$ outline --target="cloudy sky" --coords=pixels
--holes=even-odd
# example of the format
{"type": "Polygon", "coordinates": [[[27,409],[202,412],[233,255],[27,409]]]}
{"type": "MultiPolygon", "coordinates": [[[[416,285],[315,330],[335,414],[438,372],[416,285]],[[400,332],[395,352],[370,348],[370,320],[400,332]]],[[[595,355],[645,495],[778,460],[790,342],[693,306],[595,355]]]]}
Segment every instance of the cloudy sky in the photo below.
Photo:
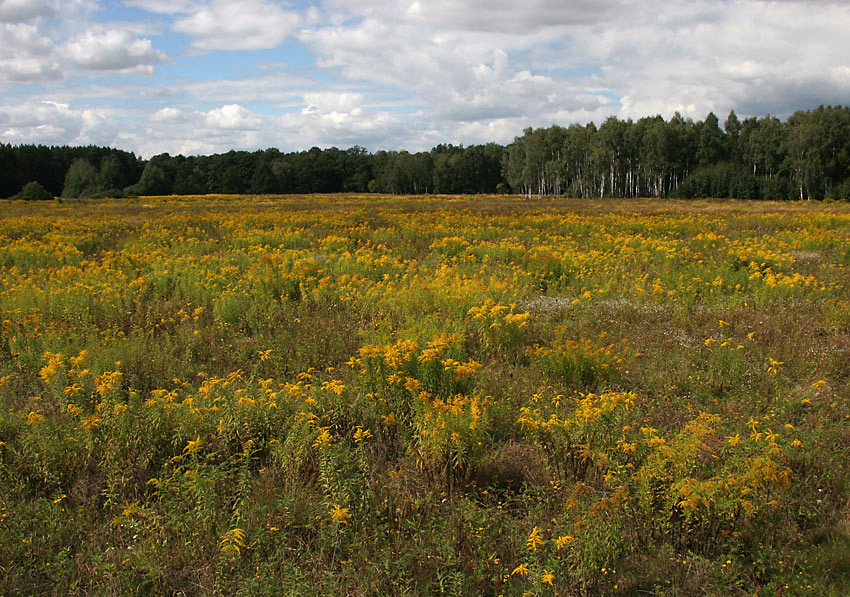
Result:
{"type": "Polygon", "coordinates": [[[195,154],[273,147],[288,151],[330,146],[420,150],[442,143],[509,142],[526,127],[603,121],[609,115],[635,118],[678,111],[699,121],[711,110],[723,119],[733,107],[740,116],[787,115],[798,109],[850,103],[850,2],[802,0],[314,0],[0,0],[0,142],[114,146],[148,157],[159,152],[195,154]]]}

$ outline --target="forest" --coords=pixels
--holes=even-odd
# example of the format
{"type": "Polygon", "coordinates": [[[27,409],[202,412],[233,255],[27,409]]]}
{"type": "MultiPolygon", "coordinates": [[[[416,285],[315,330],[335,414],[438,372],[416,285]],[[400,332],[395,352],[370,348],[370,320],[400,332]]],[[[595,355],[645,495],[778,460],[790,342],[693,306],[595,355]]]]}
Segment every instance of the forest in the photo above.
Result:
{"type": "Polygon", "coordinates": [[[850,107],[821,106],[814,110],[798,111],[784,121],[771,116],[739,118],[733,109],[721,124],[714,112],[696,122],[677,113],[667,121],[661,115],[625,121],[612,115],[597,127],[594,123],[527,129],[508,146],[496,144],[461,146],[441,144],[428,151],[368,151],[362,147],[320,149],[286,153],[273,148],[251,152],[237,151],[205,156],[157,155],[146,161],[127,151],[102,147],[58,147],[0,144],[0,197],[24,199],[47,197],[116,197],[150,195],[374,192],[398,194],[446,194],[513,193],[541,197],[720,197],[750,199],[844,199],[850,196],[850,107]]]}

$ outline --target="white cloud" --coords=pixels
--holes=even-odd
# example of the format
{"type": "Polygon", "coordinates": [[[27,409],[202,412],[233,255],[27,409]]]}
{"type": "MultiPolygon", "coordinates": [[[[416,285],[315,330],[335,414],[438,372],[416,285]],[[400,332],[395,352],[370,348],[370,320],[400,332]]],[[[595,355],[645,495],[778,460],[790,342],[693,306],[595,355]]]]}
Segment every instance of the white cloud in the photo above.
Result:
{"type": "Polygon", "coordinates": [[[162,108],[147,119],[149,124],[145,128],[132,131],[133,149],[146,157],[164,152],[187,155],[203,153],[225,152],[231,149],[252,149],[261,146],[265,128],[263,119],[242,106],[235,104],[228,104],[208,111],[188,110],[172,107],[162,108]]]}
{"type": "Polygon", "coordinates": [[[402,0],[327,0],[323,3],[329,10],[398,22],[402,20],[423,25],[429,25],[444,29],[508,33],[514,35],[521,35],[538,32],[543,29],[566,25],[597,23],[634,5],[633,1],[613,0],[574,0],[567,2],[556,0],[526,0],[520,3],[513,0],[433,0],[422,1],[402,0]]]}
{"type": "Polygon", "coordinates": [[[34,25],[22,24],[0,24],[0,78],[8,82],[25,83],[46,79],[54,79],[60,76],[59,64],[54,55],[54,43],[49,39],[41,36],[34,25]]]}
{"type": "Polygon", "coordinates": [[[332,109],[328,106],[322,109],[289,113],[273,119],[275,136],[269,140],[292,149],[306,149],[313,146],[324,147],[347,147],[359,145],[375,149],[385,149],[418,148],[419,127],[411,125],[410,120],[397,113],[381,110],[367,109],[349,103],[349,111],[340,106],[336,109],[332,109]],[[298,139],[298,146],[291,146],[292,139],[298,139]]]}
{"type": "Polygon", "coordinates": [[[207,127],[214,129],[221,129],[235,131],[240,131],[257,130],[260,126],[260,119],[245,108],[237,104],[229,104],[216,109],[211,110],[204,115],[204,122],[207,127]]]}
{"type": "Polygon", "coordinates": [[[329,102],[321,111],[302,112],[294,111],[277,116],[259,115],[239,105],[226,105],[206,111],[188,110],[171,107],[163,108],[148,118],[149,125],[131,132],[134,143],[131,148],[145,156],[166,152],[185,155],[203,153],[225,152],[234,149],[254,150],[260,148],[277,147],[285,151],[294,151],[316,146],[322,147],[363,145],[373,149],[386,148],[409,148],[430,149],[434,142],[424,143],[420,141],[421,134],[399,115],[391,112],[365,109],[344,98],[338,107],[348,106],[349,111],[331,109],[329,102]]]}
{"type": "Polygon", "coordinates": [[[169,14],[178,14],[191,12],[197,3],[190,0],[123,0],[125,5],[137,7],[154,13],[169,14]]]}
{"type": "Polygon", "coordinates": [[[253,131],[259,129],[262,123],[261,118],[249,110],[237,104],[228,104],[205,112],[199,111],[188,111],[173,107],[166,107],[159,110],[148,118],[149,122],[155,123],[184,124],[199,134],[219,134],[223,131],[253,131]]]}
{"type": "Polygon", "coordinates": [[[81,111],[81,126],[79,134],[75,140],[75,144],[82,145],[95,145],[106,146],[118,144],[122,127],[121,123],[112,115],[101,110],[88,108],[81,111]]]}
{"type": "Polygon", "coordinates": [[[7,126],[0,134],[2,141],[8,143],[33,143],[82,145],[93,144],[106,145],[115,144],[118,136],[119,125],[106,109],[78,108],[61,103],[46,101],[36,101],[2,107],[8,118],[7,126]]]}
{"type": "Polygon", "coordinates": [[[723,114],[734,108],[740,114],[764,115],[767,111],[782,115],[799,108],[809,108],[821,103],[846,101],[850,87],[830,75],[836,68],[849,63],[842,48],[850,22],[850,10],[845,6],[826,3],[815,8],[803,2],[768,3],[739,0],[722,3],[703,0],[699,2],[675,2],[666,5],[663,19],[644,12],[606,24],[604,28],[578,30],[567,50],[588,63],[605,65],[596,79],[600,87],[623,97],[622,116],[640,116],[658,113],[669,117],[675,109],[687,108],[687,115],[701,119],[711,110],[723,114]]]}
{"type": "Polygon", "coordinates": [[[9,23],[21,23],[37,17],[47,17],[55,14],[55,10],[51,3],[44,0],[0,0],[0,22],[9,23]]]}
{"type": "Polygon", "coordinates": [[[611,112],[627,118],[661,113],[669,117],[676,109],[701,120],[709,110],[724,112],[736,107],[739,113],[784,113],[820,102],[841,103],[849,95],[845,35],[850,26],[850,9],[845,3],[792,1],[767,3],[748,0],[647,3],[625,2],[580,2],[476,0],[461,3],[450,0],[326,0],[330,24],[299,34],[325,68],[334,69],[357,85],[380,85],[418,99],[434,128],[451,131],[485,130],[489,122],[516,123],[518,133],[523,123],[564,124],[591,119],[601,122],[611,112]]]}
{"type": "Polygon", "coordinates": [[[150,121],[156,123],[171,123],[182,122],[186,120],[186,114],[177,108],[169,107],[165,107],[158,111],[149,118],[150,121]]]}
{"type": "Polygon", "coordinates": [[[359,93],[337,92],[324,92],[313,92],[304,94],[304,100],[307,104],[307,107],[303,109],[302,113],[307,114],[313,113],[326,114],[337,112],[348,112],[359,109],[363,102],[363,95],[359,93]]]}
{"type": "MultiPolygon", "coordinates": [[[[360,144],[373,149],[428,149],[438,143],[509,142],[526,127],[604,120],[608,115],[637,118],[658,113],[668,117],[676,110],[700,120],[712,109],[721,118],[734,107],[740,116],[772,114],[781,116],[822,103],[846,103],[850,93],[850,60],[846,53],[846,31],[850,30],[850,6],[845,2],[733,0],[676,0],[643,2],[608,0],[527,0],[322,0],[312,5],[283,0],[126,0],[122,3],[151,13],[137,23],[96,23],[104,13],[93,0],[0,0],[0,69],[4,139],[58,142],[103,138],[142,153],[202,153],[273,146],[288,150],[360,144]],[[157,47],[181,48],[185,39],[168,39],[176,32],[189,36],[190,53],[278,48],[289,39],[299,43],[312,57],[264,51],[264,64],[244,62],[244,77],[220,78],[189,69],[215,59],[187,57],[171,49],[170,79],[92,79],[107,73],[148,74],[168,58],[157,47]],[[43,106],[37,101],[46,98],[65,108],[43,106]],[[75,85],[62,85],[63,78],[74,78],[75,85]],[[12,83],[37,84],[23,90],[12,83]]],[[[255,60],[257,55],[248,52],[227,56],[229,71],[239,59],[255,60]]]]}
{"type": "Polygon", "coordinates": [[[259,101],[273,104],[277,106],[291,106],[300,105],[303,91],[317,85],[315,80],[299,74],[283,71],[271,71],[258,76],[248,76],[237,78],[226,78],[196,81],[183,79],[172,82],[166,91],[171,95],[182,95],[200,102],[206,102],[219,96],[223,90],[227,90],[228,100],[234,103],[254,103],[259,101]]]}
{"type": "Polygon", "coordinates": [[[154,66],[166,62],[167,58],[163,52],[154,49],[150,40],[138,38],[127,30],[107,29],[97,26],[75,37],[63,46],[63,54],[70,63],[80,68],[96,71],[107,71],[147,75],[152,74],[154,66]]]}
{"type": "MultiPolygon", "coordinates": [[[[70,77],[82,71],[90,75],[119,73],[143,75],[151,75],[154,67],[167,61],[167,56],[162,52],[153,48],[151,40],[138,37],[127,28],[121,29],[116,27],[90,23],[84,19],[80,22],[59,18],[60,12],[55,12],[60,25],[48,27],[41,19],[31,23],[0,23],[0,82],[31,84],[42,83],[70,77]],[[62,31],[73,31],[68,39],[63,39],[62,31]]],[[[83,17],[93,10],[88,0],[71,0],[62,5],[63,12],[74,6],[82,12],[74,13],[74,19],[83,17]]],[[[43,13],[37,2],[31,13],[20,13],[21,18],[43,13]]],[[[2,5],[9,12],[18,5],[2,5]]],[[[145,28],[140,24],[139,29],[145,28]]]]}
{"type": "MultiPolygon", "coordinates": [[[[445,4],[449,13],[440,24],[432,3],[406,4],[403,12],[401,3],[388,3],[379,10],[367,9],[365,19],[345,21],[339,25],[302,31],[300,37],[318,58],[320,66],[337,70],[346,78],[361,85],[383,86],[402,96],[406,96],[424,111],[429,130],[460,130],[459,123],[484,122],[497,119],[504,123],[523,116],[536,122],[546,115],[551,119],[566,108],[583,113],[600,109],[604,103],[599,96],[590,94],[582,84],[520,66],[515,53],[526,51],[560,37],[563,33],[540,33],[543,29],[562,26],[554,20],[547,20],[541,11],[530,10],[523,18],[536,23],[522,34],[513,35],[462,28],[470,19],[458,13],[461,9],[451,3],[445,4]]],[[[519,18],[519,10],[511,7],[507,18],[519,18]]]]}
{"type": "Polygon", "coordinates": [[[300,18],[298,13],[284,10],[265,0],[245,0],[238,2],[227,0],[214,0],[194,10],[187,16],[179,18],[173,23],[173,30],[191,36],[193,48],[201,53],[218,50],[250,50],[275,48],[299,26],[300,18]]]}
{"type": "Polygon", "coordinates": [[[538,126],[550,126],[547,124],[533,123],[521,118],[495,119],[484,124],[478,121],[461,124],[454,133],[455,138],[449,140],[455,143],[463,142],[468,145],[473,144],[484,144],[492,142],[503,144],[511,143],[522,129],[534,124],[538,126]]]}

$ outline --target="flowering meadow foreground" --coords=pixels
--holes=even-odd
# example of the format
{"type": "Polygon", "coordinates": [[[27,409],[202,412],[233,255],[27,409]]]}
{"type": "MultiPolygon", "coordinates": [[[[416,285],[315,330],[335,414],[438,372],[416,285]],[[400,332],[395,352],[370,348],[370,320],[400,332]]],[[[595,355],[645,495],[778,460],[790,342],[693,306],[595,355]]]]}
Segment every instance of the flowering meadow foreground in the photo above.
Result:
{"type": "Polygon", "coordinates": [[[0,593],[380,595],[846,595],[850,588],[850,205],[834,203],[525,200],[514,197],[391,197],[390,196],[170,197],[54,203],[0,202],[0,593]]]}

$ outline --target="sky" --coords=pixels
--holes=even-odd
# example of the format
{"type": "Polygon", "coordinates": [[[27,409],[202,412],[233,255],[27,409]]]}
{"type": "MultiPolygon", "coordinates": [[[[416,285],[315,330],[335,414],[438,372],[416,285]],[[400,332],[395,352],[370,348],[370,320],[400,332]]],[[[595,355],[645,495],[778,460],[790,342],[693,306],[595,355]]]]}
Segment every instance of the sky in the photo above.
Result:
{"type": "Polygon", "coordinates": [[[781,0],[297,0],[0,0],[0,142],[13,144],[102,145],[124,149],[146,158],[161,153],[192,155],[275,147],[287,152],[330,147],[421,151],[439,144],[509,143],[526,128],[603,121],[610,116],[635,119],[660,114],[667,119],[676,112],[700,121],[712,110],[722,121],[732,108],[740,117],[773,115],[784,119],[796,110],[850,103],[850,5],[849,1],[781,0]]]}

